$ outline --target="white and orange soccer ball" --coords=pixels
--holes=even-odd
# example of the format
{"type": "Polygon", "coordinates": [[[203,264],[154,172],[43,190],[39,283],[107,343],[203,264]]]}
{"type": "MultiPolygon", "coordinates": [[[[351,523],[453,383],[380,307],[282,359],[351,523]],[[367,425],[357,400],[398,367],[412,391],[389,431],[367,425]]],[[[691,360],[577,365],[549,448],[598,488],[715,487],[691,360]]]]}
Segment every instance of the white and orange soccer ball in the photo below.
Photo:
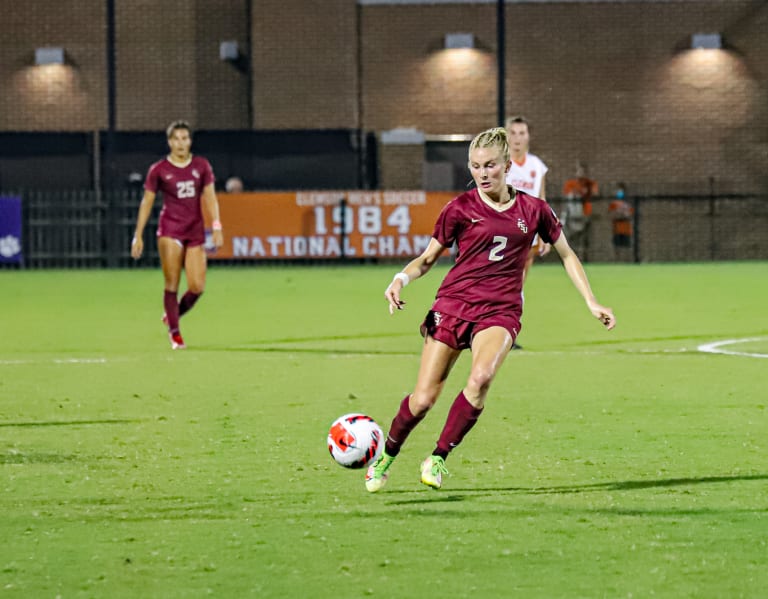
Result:
{"type": "Polygon", "coordinates": [[[338,464],[347,468],[358,469],[366,467],[379,458],[384,448],[385,441],[382,429],[371,417],[358,413],[350,413],[340,417],[333,422],[328,433],[327,440],[328,447],[331,455],[338,464]]]}

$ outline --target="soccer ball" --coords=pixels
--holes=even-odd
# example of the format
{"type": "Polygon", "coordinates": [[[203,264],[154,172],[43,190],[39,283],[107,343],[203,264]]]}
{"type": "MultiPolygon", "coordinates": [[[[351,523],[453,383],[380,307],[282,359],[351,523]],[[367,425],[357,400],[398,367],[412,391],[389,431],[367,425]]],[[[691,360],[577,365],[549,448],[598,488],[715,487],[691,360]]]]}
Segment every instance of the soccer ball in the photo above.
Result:
{"type": "Polygon", "coordinates": [[[328,447],[331,455],[338,464],[347,468],[358,469],[366,467],[378,459],[384,448],[384,436],[381,428],[373,419],[366,415],[358,413],[352,413],[341,416],[333,422],[328,433],[327,440],[328,447]]]}

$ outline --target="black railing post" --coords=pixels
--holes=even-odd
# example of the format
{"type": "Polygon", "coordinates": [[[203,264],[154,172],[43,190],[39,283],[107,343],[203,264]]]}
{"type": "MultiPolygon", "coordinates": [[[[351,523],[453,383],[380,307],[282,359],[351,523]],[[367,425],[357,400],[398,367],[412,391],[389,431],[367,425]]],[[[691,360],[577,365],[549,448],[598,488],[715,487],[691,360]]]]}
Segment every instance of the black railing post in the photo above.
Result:
{"type": "Polygon", "coordinates": [[[506,118],[505,97],[505,85],[506,77],[505,73],[506,55],[506,48],[505,39],[506,29],[505,0],[497,0],[497,17],[496,21],[497,29],[497,123],[498,127],[504,127],[506,118]]]}
{"type": "Polygon", "coordinates": [[[640,245],[639,241],[640,237],[640,218],[641,214],[640,209],[640,199],[636,196],[632,199],[634,219],[632,224],[634,229],[632,237],[633,243],[633,257],[635,263],[640,263],[640,245]]]}
{"type": "Polygon", "coordinates": [[[339,219],[340,225],[340,260],[345,262],[346,256],[346,249],[345,249],[347,237],[346,228],[346,213],[347,201],[343,196],[339,201],[339,205],[340,215],[339,219]]]}
{"type": "Polygon", "coordinates": [[[709,241],[710,251],[710,260],[715,261],[718,248],[715,237],[716,237],[716,200],[714,188],[715,188],[715,178],[712,176],[709,177],[709,206],[710,228],[710,237],[709,241]]]}
{"type": "Polygon", "coordinates": [[[115,187],[115,148],[117,101],[116,63],[116,13],[115,0],[106,0],[106,68],[107,90],[107,128],[102,165],[102,175],[100,195],[106,212],[105,225],[101,235],[105,235],[106,267],[113,268],[118,265],[118,255],[121,249],[117,247],[117,218],[116,194],[107,192],[115,187]]]}

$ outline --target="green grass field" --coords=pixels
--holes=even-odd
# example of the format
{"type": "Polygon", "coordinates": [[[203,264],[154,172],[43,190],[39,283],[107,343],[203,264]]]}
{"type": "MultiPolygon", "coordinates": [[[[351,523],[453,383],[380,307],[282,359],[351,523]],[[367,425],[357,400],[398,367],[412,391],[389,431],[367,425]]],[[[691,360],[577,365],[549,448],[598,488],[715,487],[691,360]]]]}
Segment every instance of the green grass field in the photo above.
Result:
{"type": "Polygon", "coordinates": [[[189,350],[172,353],[160,322],[162,282],[159,270],[0,272],[0,597],[127,597],[393,598],[620,597],[719,598],[768,597],[768,415],[766,411],[768,263],[727,264],[588,266],[597,298],[617,311],[618,329],[608,333],[591,316],[559,265],[537,265],[528,282],[521,352],[512,352],[495,382],[483,418],[447,462],[452,474],[437,493],[419,484],[418,465],[432,449],[454,394],[463,386],[470,356],[461,358],[433,412],[412,435],[393,468],[388,488],[372,496],[364,490],[362,471],[347,471],[331,461],[325,442],[327,427],[338,415],[353,411],[367,412],[386,428],[415,379],[421,342],[416,330],[446,269],[443,265],[404,291],[407,310],[390,317],[382,294],[397,267],[296,268],[211,268],[206,295],[182,324],[189,350]],[[699,352],[699,345],[747,338],[723,347],[735,355],[699,352]]]}

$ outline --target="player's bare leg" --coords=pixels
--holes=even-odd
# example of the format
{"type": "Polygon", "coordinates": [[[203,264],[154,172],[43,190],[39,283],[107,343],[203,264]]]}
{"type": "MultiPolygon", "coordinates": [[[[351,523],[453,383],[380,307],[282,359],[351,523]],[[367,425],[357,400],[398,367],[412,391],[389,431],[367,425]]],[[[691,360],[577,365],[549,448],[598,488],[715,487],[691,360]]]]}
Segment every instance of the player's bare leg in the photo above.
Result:
{"type": "Polygon", "coordinates": [[[414,392],[409,397],[408,407],[414,415],[423,417],[426,413],[436,402],[452,369],[459,357],[461,352],[427,335],[425,339],[421,357],[420,367],[414,392]]]}
{"type": "Polygon", "coordinates": [[[158,246],[164,279],[164,304],[165,312],[164,321],[168,327],[169,337],[172,349],[183,349],[185,346],[179,330],[179,307],[177,294],[184,262],[185,250],[182,244],[176,240],[168,237],[159,237],[158,246]]]}
{"type": "Polygon", "coordinates": [[[482,409],[490,386],[494,378],[512,347],[513,339],[509,331],[500,326],[492,326],[477,333],[474,337],[472,343],[472,364],[470,374],[463,392],[468,402],[475,408],[482,409]]]}
{"type": "Polygon", "coordinates": [[[383,488],[389,476],[388,471],[403,444],[412,430],[416,427],[436,401],[453,366],[460,355],[460,351],[452,348],[445,344],[427,336],[423,347],[420,368],[414,392],[404,398],[397,413],[390,426],[384,451],[378,461],[369,467],[365,477],[366,487],[369,492],[376,492],[383,488]]]}
{"type": "Polygon", "coordinates": [[[205,251],[204,246],[200,245],[187,248],[184,268],[186,272],[187,290],[179,302],[179,316],[181,317],[193,307],[204,291],[206,279],[207,267],[207,257],[205,251]]]}
{"type": "Polygon", "coordinates": [[[451,451],[460,444],[463,439],[476,423],[484,408],[485,399],[491,384],[495,376],[512,347],[513,336],[503,327],[496,326],[477,332],[472,343],[472,367],[465,387],[455,399],[450,409],[435,449],[424,461],[421,466],[421,483],[436,489],[441,488],[443,475],[449,474],[444,462],[451,451]]]}

